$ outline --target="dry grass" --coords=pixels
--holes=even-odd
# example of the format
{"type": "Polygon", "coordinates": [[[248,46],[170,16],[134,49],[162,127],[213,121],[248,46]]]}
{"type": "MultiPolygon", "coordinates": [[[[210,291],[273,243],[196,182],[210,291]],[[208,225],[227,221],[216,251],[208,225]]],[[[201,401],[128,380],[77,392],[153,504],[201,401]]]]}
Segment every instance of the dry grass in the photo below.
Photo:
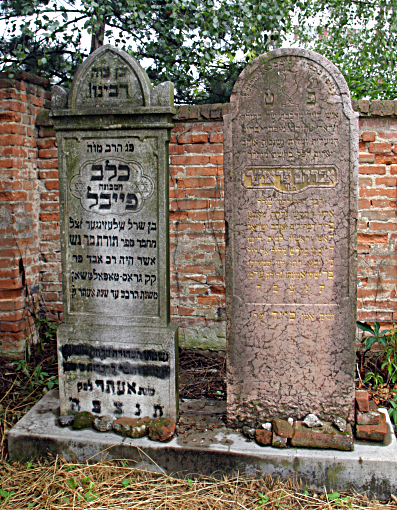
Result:
{"type": "MultiPolygon", "coordinates": [[[[47,381],[57,373],[55,342],[48,342],[42,354],[34,355],[23,371],[4,359],[0,364],[0,459],[0,509],[15,510],[101,509],[122,510],[176,509],[181,510],[222,509],[245,510],[270,509],[378,509],[397,508],[397,498],[392,497],[390,504],[383,504],[364,495],[345,493],[339,495],[305,489],[299,483],[290,481],[286,483],[270,478],[252,478],[242,477],[218,479],[200,476],[195,479],[183,479],[131,468],[123,460],[103,462],[95,464],[70,464],[60,458],[50,461],[24,465],[7,463],[7,435],[9,428],[21,418],[41,396],[47,381]],[[39,364],[48,375],[43,381],[34,382],[32,374],[39,364]]],[[[225,360],[221,357],[215,357],[184,351],[180,355],[181,373],[181,397],[225,399],[225,360]]]]}
{"type": "Polygon", "coordinates": [[[158,509],[186,510],[211,509],[250,509],[328,509],[332,508],[359,509],[377,509],[396,508],[396,503],[383,504],[357,494],[341,494],[338,499],[331,501],[333,495],[305,490],[296,482],[288,482],[274,481],[271,477],[263,478],[232,477],[219,480],[214,478],[201,476],[196,479],[183,479],[140,470],[125,466],[125,462],[116,460],[94,464],[70,464],[59,458],[54,461],[33,465],[0,464],[1,482],[1,498],[0,509],[12,510],[33,508],[42,510],[79,509],[137,509],[141,510],[158,509]],[[7,501],[7,493],[12,495],[7,501]]]}

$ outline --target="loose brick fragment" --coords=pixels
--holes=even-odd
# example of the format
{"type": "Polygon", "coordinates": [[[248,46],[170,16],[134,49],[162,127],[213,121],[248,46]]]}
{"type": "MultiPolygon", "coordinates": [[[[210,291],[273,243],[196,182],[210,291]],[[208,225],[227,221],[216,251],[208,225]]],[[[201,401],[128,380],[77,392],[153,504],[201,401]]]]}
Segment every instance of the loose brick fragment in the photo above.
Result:
{"type": "Polygon", "coordinates": [[[356,421],[357,425],[363,425],[361,426],[370,425],[378,425],[380,421],[380,413],[377,411],[370,411],[366,413],[361,412],[357,410],[356,417],[356,421]]]}
{"type": "Polygon", "coordinates": [[[327,449],[333,449],[345,451],[352,451],[354,448],[352,430],[350,424],[347,425],[346,432],[341,432],[339,431],[329,423],[324,422],[324,426],[309,429],[302,424],[302,422],[296,422],[294,430],[294,434],[291,440],[292,446],[299,447],[327,449]]]}
{"type": "Polygon", "coordinates": [[[262,429],[256,429],[255,432],[255,439],[257,443],[261,446],[267,446],[272,444],[272,439],[273,435],[272,431],[270,431],[262,429]]]}
{"type": "Polygon", "coordinates": [[[387,430],[386,414],[380,412],[380,419],[378,424],[374,425],[356,425],[356,434],[357,438],[370,441],[383,442],[386,436],[387,430]]]}
{"type": "Polygon", "coordinates": [[[356,390],[355,395],[356,404],[359,411],[363,412],[367,412],[370,410],[369,407],[369,395],[367,391],[363,390],[356,390]]]}

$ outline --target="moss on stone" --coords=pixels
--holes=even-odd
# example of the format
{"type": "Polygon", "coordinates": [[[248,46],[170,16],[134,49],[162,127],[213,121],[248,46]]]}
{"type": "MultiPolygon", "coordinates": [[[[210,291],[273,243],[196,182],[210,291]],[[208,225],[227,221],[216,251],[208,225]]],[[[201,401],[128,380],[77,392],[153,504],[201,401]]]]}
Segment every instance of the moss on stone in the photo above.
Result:
{"type": "Polygon", "coordinates": [[[75,420],[73,424],[73,429],[78,430],[80,430],[92,427],[92,425],[95,419],[95,416],[89,412],[85,411],[78,413],[75,416],[75,420]]]}

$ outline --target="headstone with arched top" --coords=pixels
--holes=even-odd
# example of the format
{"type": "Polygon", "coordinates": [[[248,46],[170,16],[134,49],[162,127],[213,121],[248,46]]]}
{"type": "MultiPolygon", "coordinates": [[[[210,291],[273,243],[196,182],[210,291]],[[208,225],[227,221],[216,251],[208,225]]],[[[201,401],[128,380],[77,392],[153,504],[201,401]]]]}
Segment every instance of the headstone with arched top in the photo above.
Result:
{"type": "Polygon", "coordinates": [[[357,115],[352,109],[349,91],[343,76],[331,62],[314,52],[290,48],[275,50],[254,60],[242,73],[234,86],[229,113],[225,118],[225,213],[227,225],[226,248],[226,285],[228,384],[228,421],[232,426],[258,425],[272,418],[302,419],[310,412],[330,421],[335,415],[354,420],[354,388],[357,267],[356,254],[357,188],[358,167],[357,135],[358,125],[357,115]]]}
{"type": "Polygon", "coordinates": [[[168,148],[173,113],[173,85],[167,81],[153,89],[145,72],[131,55],[110,46],[103,46],[88,57],[76,73],[69,93],[60,86],[53,87],[52,114],[57,135],[59,160],[64,322],[58,329],[61,414],[89,411],[96,415],[143,417],[168,416],[176,420],[178,413],[176,362],[177,356],[177,330],[169,321],[168,148]]]}

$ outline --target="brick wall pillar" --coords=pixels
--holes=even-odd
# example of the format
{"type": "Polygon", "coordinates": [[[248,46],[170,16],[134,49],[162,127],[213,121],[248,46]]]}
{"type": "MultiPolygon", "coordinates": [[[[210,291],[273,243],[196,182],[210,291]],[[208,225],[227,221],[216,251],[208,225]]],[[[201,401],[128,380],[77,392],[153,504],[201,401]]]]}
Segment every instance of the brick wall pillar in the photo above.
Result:
{"type": "Polygon", "coordinates": [[[382,329],[392,326],[393,322],[397,322],[397,210],[396,206],[397,194],[397,100],[371,101],[361,100],[353,102],[353,106],[360,114],[359,165],[359,211],[358,234],[358,289],[357,316],[359,320],[371,322],[377,321],[382,324],[382,329]]]}
{"type": "Polygon", "coordinates": [[[32,313],[39,289],[39,200],[36,164],[37,154],[36,143],[37,131],[35,124],[38,111],[45,106],[45,101],[49,99],[47,89],[48,81],[23,73],[14,79],[8,79],[5,74],[0,73],[0,260],[0,353],[12,357],[20,356],[24,351],[27,340],[34,341],[37,335],[32,313]]]}
{"type": "Polygon", "coordinates": [[[225,294],[224,271],[225,237],[224,206],[223,147],[223,116],[229,108],[228,104],[180,106],[170,144],[170,225],[171,267],[171,319],[180,328],[179,339],[180,345],[184,347],[217,349],[224,348],[226,336],[225,323],[225,294]]]}

